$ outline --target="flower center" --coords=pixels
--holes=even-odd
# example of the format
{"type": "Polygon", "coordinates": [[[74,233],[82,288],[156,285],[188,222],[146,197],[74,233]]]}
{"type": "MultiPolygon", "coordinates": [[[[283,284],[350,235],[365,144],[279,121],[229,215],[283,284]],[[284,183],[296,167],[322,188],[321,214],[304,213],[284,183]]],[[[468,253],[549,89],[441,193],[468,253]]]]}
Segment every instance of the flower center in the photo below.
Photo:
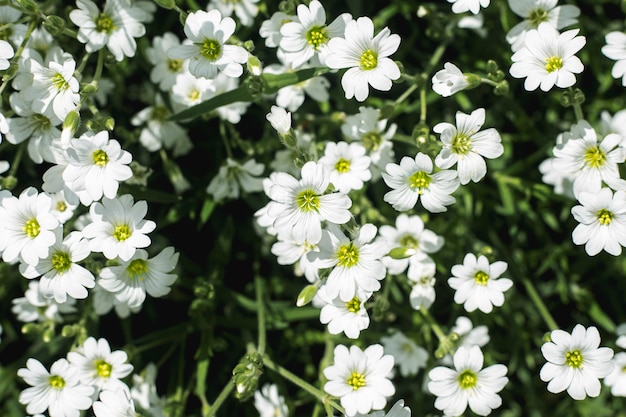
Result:
{"type": "Polygon", "coordinates": [[[109,34],[116,29],[112,19],[104,13],[100,13],[98,17],[95,19],[96,29],[99,32],[103,32],[109,34]]]}
{"type": "Polygon", "coordinates": [[[59,273],[63,273],[69,270],[72,264],[71,258],[67,252],[62,252],[60,251],[53,254],[51,258],[51,263],[53,268],[59,273]]]}
{"type": "Polygon", "coordinates": [[[312,190],[308,189],[302,191],[297,195],[296,199],[296,203],[300,210],[305,212],[318,211],[320,207],[320,200],[319,195],[312,190]]]}
{"type": "Polygon", "coordinates": [[[563,62],[561,58],[556,56],[553,56],[545,59],[545,68],[548,73],[551,73],[562,68],[563,66],[563,62]]]}
{"type": "Polygon", "coordinates": [[[181,59],[168,59],[166,62],[167,67],[169,71],[173,73],[177,73],[181,71],[182,70],[183,62],[181,59]]]}
{"type": "Polygon", "coordinates": [[[40,131],[45,131],[49,130],[52,124],[49,118],[43,115],[39,114],[33,114],[31,117],[33,118],[35,123],[34,123],[40,131]]]}
{"type": "Polygon", "coordinates": [[[25,223],[23,227],[23,230],[29,238],[33,238],[37,237],[40,233],[40,226],[36,218],[32,218],[25,223]]]}
{"type": "Polygon", "coordinates": [[[188,99],[192,102],[198,101],[198,100],[200,97],[200,93],[197,89],[193,89],[195,90],[190,91],[188,95],[188,99]]]}
{"type": "Polygon", "coordinates": [[[428,189],[430,182],[431,184],[431,179],[430,175],[423,171],[418,171],[411,176],[408,180],[408,184],[411,189],[417,189],[419,194],[423,194],[424,189],[428,189]]]}
{"type": "Polygon", "coordinates": [[[356,372],[352,372],[350,376],[347,381],[348,385],[350,385],[355,391],[365,386],[366,386],[365,374],[364,376],[363,374],[356,372]]]}
{"type": "Polygon", "coordinates": [[[201,47],[201,54],[207,59],[211,61],[217,60],[221,55],[221,44],[217,40],[211,39],[205,39],[201,47]]]}
{"type": "Polygon", "coordinates": [[[320,46],[326,43],[329,39],[326,28],[325,26],[314,26],[307,31],[305,35],[307,43],[313,47],[317,51],[320,46]]]}
{"type": "Polygon", "coordinates": [[[578,350],[572,350],[574,351],[570,351],[566,352],[565,357],[566,364],[571,367],[576,368],[581,368],[583,364],[583,358],[581,352],[578,350]]]}
{"type": "Polygon", "coordinates": [[[69,88],[69,84],[61,73],[57,73],[52,76],[51,81],[51,82],[57,90],[62,91],[67,90],[65,89],[69,88]]]}
{"type": "Polygon", "coordinates": [[[596,214],[598,220],[601,225],[607,225],[611,223],[614,217],[614,213],[606,209],[600,209],[596,214]]]}
{"type": "Polygon", "coordinates": [[[400,243],[403,247],[411,249],[418,249],[419,245],[419,241],[412,235],[405,235],[400,239],[400,243]]]}
{"type": "Polygon", "coordinates": [[[136,259],[131,261],[127,267],[126,270],[130,278],[138,277],[143,280],[144,276],[148,271],[148,266],[146,260],[140,259],[136,259]]]}
{"type": "Polygon", "coordinates": [[[350,300],[350,301],[346,303],[346,309],[351,312],[354,313],[358,313],[360,310],[361,300],[355,296],[350,300]]]}
{"type": "Polygon", "coordinates": [[[366,149],[376,151],[380,146],[382,142],[382,136],[379,132],[375,131],[371,131],[364,134],[362,138],[363,143],[366,149]]]}
{"type": "Polygon", "coordinates": [[[409,342],[406,342],[402,344],[402,350],[406,352],[413,352],[414,348],[413,347],[409,342]]]}
{"type": "Polygon", "coordinates": [[[476,283],[483,286],[487,285],[487,283],[489,279],[489,275],[486,273],[482,271],[479,271],[475,273],[474,278],[476,283]]]}
{"type": "Polygon", "coordinates": [[[109,161],[109,159],[108,155],[104,150],[100,149],[93,152],[92,156],[94,164],[99,166],[102,167],[106,166],[109,161]]]}
{"type": "Polygon", "coordinates": [[[64,212],[67,208],[67,204],[63,201],[59,201],[56,205],[56,210],[60,212],[64,212]]]}
{"type": "Polygon", "coordinates": [[[343,173],[349,172],[351,164],[350,161],[343,158],[341,158],[335,163],[335,168],[338,172],[343,173]]]}
{"type": "Polygon", "coordinates": [[[65,381],[61,376],[55,375],[51,375],[48,380],[50,386],[54,388],[59,390],[63,388],[65,385],[65,381]]]}
{"type": "Polygon", "coordinates": [[[464,389],[470,389],[474,387],[476,385],[477,381],[477,377],[476,373],[468,369],[469,370],[464,370],[463,372],[458,375],[458,382],[461,388],[464,389]]]}
{"type": "Polygon", "coordinates": [[[351,241],[349,244],[341,246],[337,252],[338,265],[342,267],[351,267],[355,266],[358,262],[359,258],[359,252],[358,248],[354,246],[351,241]]]}
{"type": "Polygon", "coordinates": [[[132,232],[128,224],[119,224],[121,225],[116,225],[113,232],[113,236],[117,241],[121,242],[127,240],[132,234],[132,232]]]}
{"type": "Polygon", "coordinates": [[[377,53],[371,50],[372,49],[368,49],[361,54],[360,61],[359,65],[361,70],[371,70],[377,68],[377,53]]]}
{"type": "Polygon", "coordinates": [[[454,136],[452,140],[451,147],[453,152],[457,154],[464,155],[468,154],[472,150],[472,145],[471,138],[464,134],[459,134],[454,136]]]}
{"type": "Polygon", "coordinates": [[[540,23],[549,21],[548,20],[549,13],[548,11],[544,9],[539,8],[531,11],[528,16],[527,19],[533,28],[537,28],[538,27],[540,23]]]}
{"type": "Polygon", "coordinates": [[[111,374],[112,369],[112,365],[108,363],[104,360],[103,359],[99,359],[94,361],[95,368],[98,375],[102,378],[109,378],[111,374]]]}
{"type": "Polygon", "coordinates": [[[584,162],[589,166],[593,168],[598,168],[604,165],[605,160],[606,162],[606,157],[605,153],[601,150],[599,146],[595,146],[587,149],[584,154],[584,162]]]}
{"type": "Polygon", "coordinates": [[[153,107],[151,116],[153,120],[159,121],[162,122],[166,121],[170,114],[169,110],[164,106],[157,106],[153,107]]]}

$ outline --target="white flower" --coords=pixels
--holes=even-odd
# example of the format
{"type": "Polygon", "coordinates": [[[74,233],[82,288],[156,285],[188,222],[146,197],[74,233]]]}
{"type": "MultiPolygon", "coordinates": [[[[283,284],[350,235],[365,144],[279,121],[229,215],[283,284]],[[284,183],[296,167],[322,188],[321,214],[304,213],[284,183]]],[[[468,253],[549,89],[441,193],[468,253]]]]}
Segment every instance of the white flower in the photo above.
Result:
{"type": "Polygon", "coordinates": [[[482,107],[473,111],[470,115],[460,112],[456,112],[456,126],[446,122],[439,123],[433,127],[433,131],[440,134],[443,147],[435,159],[435,164],[440,168],[445,169],[457,164],[457,174],[462,185],[469,183],[469,181],[478,182],[485,176],[487,168],[483,157],[491,159],[501,156],[504,151],[499,133],[493,128],[480,131],[485,119],[485,111],[482,107]]]}
{"type": "Polygon", "coordinates": [[[264,384],[262,388],[254,392],[254,405],[259,413],[260,417],[286,417],[289,415],[289,411],[285,403],[285,398],[278,393],[278,388],[276,384],[264,384]]]}
{"type": "Polygon", "coordinates": [[[509,30],[506,36],[507,41],[511,44],[513,53],[523,47],[526,33],[530,30],[535,29],[543,22],[547,22],[558,30],[578,23],[577,17],[580,15],[580,9],[572,5],[567,5],[557,6],[558,0],[507,0],[512,12],[525,19],[509,30]]]}
{"type": "Polygon", "coordinates": [[[39,289],[45,297],[53,297],[59,303],[65,303],[68,295],[75,299],[82,299],[87,298],[88,294],[87,288],[93,288],[95,284],[95,278],[91,272],[77,263],[88,257],[90,252],[81,232],[72,231],[63,239],[61,226],[60,227],[55,230],[56,241],[50,248],[48,256],[39,260],[38,264],[20,264],[20,271],[25,277],[31,279],[41,276],[39,289]]]}
{"type": "Polygon", "coordinates": [[[349,350],[345,345],[337,345],[334,350],[334,361],[332,365],[324,369],[324,375],[328,380],[324,386],[324,391],[331,395],[338,397],[348,417],[355,416],[357,412],[363,414],[367,413],[373,410],[380,410],[384,408],[387,402],[387,398],[395,393],[395,389],[390,379],[394,363],[393,356],[384,354],[384,348],[379,344],[369,345],[364,351],[357,346],[351,346],[349,350]]]}
{"type": "Polygon", "coordinates": [[[166,247],[157,255],[149,259],[146,250],[138,249],[131,259],[124,261],[118,266],[105,267],[100,271],[98,284],[107,291],[114,294],[116,299],[121,303],[126,304],[130,309],[134,309],[142,305],[146,297],[146,293],[155,298],[162,297],[170,292],[170,287],[178,277],[172,272],[178,263],[179,253],[174,251],[174,247],[166,247]]]}
{"type": "Polygon", "coordinates": [[[450,3],[454,3],[452,5],[452,11],[457,14],[463,13],[469,11],[470,11],[474,14],[478,14],[481,7],[485,8],[489,6],[491,0],[446,0],[450,3]]]}
{"type": "Polygon", "coordinates": [[[126,386],[110,389],[106,389],[100,392],[99,401],[95,401],[92,407],[95,415],[95,417],[134,417],[138,415],[135,411],[134,403],[126,386]]]}
{"type": "Polygon", "coordinates": [[[291,130],[291,112],[286,111],[284,108],[278,106],[272,105],[270,113],[267,113],[266,118],[270,123],[272,127],[276,130],[279,135],[287,135],[291,130]]]}
{"type": "Polygon", "coordinates": [[[166,32],[161,36],[154,36],[152,39],[152,45],[146,49],[146,56],[153,67],[150,72],[150,79],[154,84],[158,84],[160,90],[167,92],[170,91],[176,80],[176,76],[187,70],[188,62],[180,59],[171,59],[167,54],[170,48],[180,45],[180,40],[173,32],[166,32]]]}
{"type": "Polygon", "coordinates": [[[361,226],[357,237],[353,240],[343,234],[339,226],[330,223],[323,232],[319,245],[319,252],[310,252],[308,256],[318,268],[332,268],[326,282],[326,294],[331,298],[339,297],[342,301],[347,302],[351,301],[359,289],[368,292],[374,292],[380,289],[380,280],[385,279],[386,269],[380,259],[389,251],[386,242],[380,239],[373,241],[376,235],[377,229],[373,224],[367,223],[361,226]]]}
{"type": "Polygon", "coordinates": [[[234,34],[236,23],[231,17],[223,17],[219,10],[213,9],[208,12],[201,10],[190,13],[185,20],[184,31],[186,36],[193,43],[174,46],[169,50],[169,57],[173,59],[189,59],[189,72],[198,77],[215,78],[220,71],[229,77],[237,78],[243,74],[243,68],[241,64],[246,63],[248,58],[248,52],[241,46],[227,44],[228,39],[234,34]]]}
{"type": "Polygon", "coordinates": [[[88,206],[93,202],[100,200],[103,196],[110,199],[116,197],[120,181],[124,181],[132,177],[132,171],[129,165],[133,156],[128,152],[122,149],[118,141],[109,137],[109,132],[105,130],[97,133],[86,133],[77,139],[71,139],[69,147],[66,151],[67,159],[67,165],[63,171],[62,177],[68,187],[78,195],[83,205],[88,206]]]}
{"type": "Polygon", "coordinates": [[[202,77],[197,77],[186,71],[176,75],[175,82],[171,89],[171,97],[174,102],[181,104],[185,107],[190,107],[207,100],[215,92],[215,86],[213,80],[202,77]]]}
{"type": "Polygon", "coordinates": [[[473,412],[481,416],[489,415],[492,410],[501,406],[502,400],[498,394],[508,382],[506,366],[501,364],[492,365],[483,369],[483,354],[479,346],[466,347],[462,346],[456,350],[453,360],[455,369],[440,366],[436,367],[429,372],[428,390],[437,397],[434,404],[436,408],[443,411],[446,416],[459,416],[463,415],[468,405],[473,412]]]}
{"type": "Polygon", "coordinates": [[[0,70],[6,70],[10,64],[9,60],[14,56],[14,52],[13,48],[10,43],[5,40],[0,40],[0,70]]]}
{"type": "Polygon", "coordinates": [[[54,298],[44,297],[39,288],[39,280],[34,280],[29,282],[28,288],[25,292],[24,297],[16,298],[12,300],[12,312],[16,315],[18,320],[24,322],[43,322],[52,321],[58,323],[64,322],[63,314],[76,312],[75,304],[76,300],[69,297],[65,303],[57,303],[54,298]]]}
{"type": "Polygon", "coordinates": [[[304,275],[309,282],[313,283],[317,278],[317,267],[308,259],[307,254],[310,252],[319,250],[317,244],[311,244],[306,241],[299,243],[294,240],[291,235],[284,232],[277,235],[278,240],[271,245],[271,251],[277,258],[278,265],[290,265],[295,264],[294,273],[299,276],[304,275]]]}
{"type": "Polygon", "coordinates": [[[576,198],[582,191],[595,192],[599,191],[604,183],[614,190],[626,190],[626,181],[620,178],[618,165],[626,160],[626,150],[619,145],[623,139],[621,135],[612,133],[599,140],[596,132],[585,119],[572,126],[569,132],[563,133],[563,143],[554,147],[553,152],[555,158],[553,162],[554,168],[564,174],[570,174],[573,178],[573,191],[576,198]]]}
{"type": "Polygon", "coordinates": [[[524,87],[527,91],[532,91],[540,87],[542,91],[548,92],[554,85],[561,88],[565,88],[573,86],[577,80],[574,74],[582,73],[584,67],[580,59],[575,54],[586,44],[586,38],[582,36],[576,36],[580,30],[574,29],[559,33],[550,23],[544,22],[539,25],[537,29],[530,30],[526,33],[524,46],[513,54],[511,58],[513,63],[509,71],[514,78],[525,78],[524,87]]]}
{"type": "Polygon", "coordinates": [[[341,82],[347,99],[354,97],[357,101],[363,102],[369,95],[369,86],[379,91],[390,91],[393,80],[397,80],[401,75],[399,67],[389,56],[398,50],[400,42],[400,36],[396,34],[391,34],[389,29],[385,26],[375,37],[373,22],[369,17],[359,17],[358,19],[348,22],[345,29],[345,38],[338,37],[330,40],[328,44],[328,52],[325,63],[329,67],[333,69],[349,68],[342,76],[341,82]]]}
{"type": "Polygon", "coordinates": [[[240,194],[240,189],[247,193],[257,192],[263,190],[261,175],[265,167],[262,163],[258,163],[253,159],[249,159],[243,164],[228,158],[220,168],[217,174],[210,182],[206,190],[213,198],[217,202],[221,201],[227,198],[232,199],[238,199],[240,194]]]}
{"type": "Polygon", "coordinates": [[[579,223],[572,233],[573,242],[578,245],[585,244],[585,250],[590,256],[594,256],[603,250],[614,256],[619,256],[622,252],[622,246],[626,246],[626,192],[620,190],[614,193],[608,188],[604,187],[596,192],[581,192],[578,197],[580,204],[571,208],[571,213],[579,223]]]}
{"type": "Polygon", "coordinates": [[[341,224],[348,222],[351,217],[349,209],[352,203],[348,196],[339,192],[324,194],[329,184],[329,178],[322,165],[310,160],[302,166],[300,181],[287,173],[279,172],[273,176],[273,183],[266,192],[272,200],[267,209],[267,215],[274,219],[272,226],[277,230],[286,230],[299,243],[306,241],[312,244],[317,244],[322,236],[321,222],[325,220],[332,223],[341,224]]]}
{"type": "Polygon", "coordinates": [[[436,297],[435,282],[436,264],[431,258],[426,255],[419,255],[420,260],[411,264],[407,276],[412,287],[409,296],[409,300],[413,309],[418,310],[422,308],[427,309],[434,303],[436,297]]]}
{"type": "Polygon", "coordinates": [[[366,149],[362,144],[357,142],[349,143],[343,141],[337,142],[328,141],[326,144],[323,156],[319,159],[319,163],[325,166],[330,178],[330,183],[339,191],[347,194],[353,190],[359,190],[363,188],[364,182],[371,180],[371,173],[369,169],[371,159],[366,154],[366,149]]]}
{"type": "Polygon", "coordinates": [[[78,375],[81,383],[87,386],[93,386],[98,393],[102,390],[115,390],[118,388],[127,388],[126,384],[121,380],[132,372],[133,366],[127,362],[128,358],[126,352],[121,350],[111,351],[110,345],[106,339],[102,338],[96,340],[94,337],[88,337],[82,345],[75,350],[68,352],[67,357],[70,364],[78,370],[78,375]]]}
{"type": "Polygon", "coordinates": [[[447,211],[447,206],[457,201],[450,195],[459,187],[459,180],[455,171],[451,170],[443,170],[432,174],[433,163],[429,156],[420,152],[413,158],[406,156],[401,159],[400,164],[390,163],[386,165],[386,172],[382,173],[384,181],[392,190],[384,195],[383,199],[399,211],[411,210],[419,200],[425,209],[433,213],[443,212],[447,211]]]}
{"type": "Polygon", "coordinates": [[[317,292],[315,303],[321,307],[320,316],[320,322],[327,325],[328,330],[330,334],[338,334],[342,332],[349,338],[353,339],[357,339],[361,331],[369,327],[370,321],[369,316],[365,307],[365,302],[370,298],[372,293],[357,288],[355,295],[348,302],[344,301],[339,297],[329,297],[326,290],[326,285],[322,285],[317,292]]]}
{"type": "Polygon", "coordinates": [[[289,15],[283,12],[277,11],[271,15],[270,19],[263,21],[259,29],[259,35],[265,39],[265,46],[272,48],[278,47],[282,38],[280,31],[282,26],[283,25],[288,22],[297,20],[297,16],[289,15]]]}
{"type": "Polygon", "coordinates": [[[23,390],[19,396],[19,402],[26,405],[26,411],[30,414],[38,414],[47,411],[50,417],[79,417],[81,410],[87,410],[92,404],[91,394],[95,391],[93,387],[81,384],[78,375],[78,371],[65,359],[59,359],[52,364],[49,372],[37,359],[29,358],[26,363],[26,368],[20,368],[17,373],[30,387],[23,390]]]}
{"type": "Polygon", "coordinates": [[[504,301],[504,292],[511,288],[513,283],[510,279],[499,277],[504,273],[508,266],[506,262],[502,261],[497,261],[490,264],[485,256],[481,255],[477,258],[474,254],[469,253],[465,255],[462,265],[454,265],[451,270],[453,277],[448,278],[448,283],[450,287],[456,290],[454,300],[457,304],[463,304],[466,311],[471,312],[478,309],[485,313],[489,313],[493,310],[493,306],[499,307],[503,305],[504,301]]]}
{"type": "Polygon", "coordinates": [[[155,364],[151,362],[138,374],[133,374],[132,379],[132,385],[130,389],[131,398],[142,410],[153,417],[165,417],[163,409],[166,404],[166,398],[158,395],[156,388],[157,369],[155,364]]]}
{"type": "Polygon", "coordinates": [[[12,196],[5,190],[0,195],[0,251],[5,262],[12,262],[20,260],[27,264],[34,265],[40,260],[48,256],[50,247],[55,243],[56,239],[54,230],[59,226],[59,222],[51,212],[51,197],[44,192],[40,193],[33,187],[29,187],[20,193],[18,198],[12,196]]]}
{"type": "Polygon", "coordinates": [[[428,352],[423,348],[419,346],[411,339],[399,330],[392,330],[391,335],[381,337],[381,341],[386,352],[394,357],[394,362],[398,365],[401,375],[405,377],[416,375],[420,369],[425,367],[428,359],[428,352]]]}
{"type": "Polygon", "coordinates": [[[469,86],[469,83],[460,69],[455,65],[447,61],[444,65],[444,69],[438,71],[432,78],[432,89],[438,94],[444,97],[448,97],[459,91],[463,90],[469,86]]]}
{"type": "Polygon", "coordinates": [[[230,16],[234,13],[243,26],[252,26],[254,19],[258,13],[258,8],[257,4],[260,0],[238,0],[234,2],[230,0],[211,0],[207,6],[207,10],[216,9],[220,11],[223,16],[230,16]]]}
{"type": "Polygon", "coordinates": [[[541,381],[548,382],[547,389],[553,393],[559,393],[565,390],[574,400],[581,400],[587,397],[597,397],[602,389],[599,379],[607,376],[612,372],[614,365],[612,361],[613,355],[613,350],[607,347],[600,347],[600,336],[598,330],[593,326],[586,328],[580,324],[576,324],[571,334],[559,329],[552,331],[550,335],[551,341],[543,344],[541,350],[547,362],[542,366],[540,373],[541,381]]]}
{"type": "Polygon", "coordinates": [[[127,261],[133,257],[137,248],[143,248],[149,246],[151,241],[147,234],[153,231],[156,226],[155,222],[143,219],[147,212],[147,202],[142,200],[135,203],[132,195],[126,194],[113,199],[104,198],[101,203],[97,202],[91,205],[89,213],[92,221],[82,231],[83,235],[89,240],[89,249],[94,252],[102,252],[107,259],[114,259],[119,256],[122,261],[127,261]]]}
{"type": "Polygon", "coordinates": [[[604,384],[611,388],[611,393],[613,396],[626,397],[626,352],[620,352],[615,354],[612,360],[614,367],[612,372],[604,378],[604,384]]]}
{"type": "Polygon", "coordinates": [[[538,168],[542,175],[542,180],[545,184],[552,185],[555,193],[561,195],[569,197],[573,199],[575,198],[573,190],[573,183],[575,179],[575,175],[570,173],[564,173],[560,170],[555,168],[555,157],[549,157],[540,163],[538,168]]]}
{"type": "Polygon", "coordinates": [[[601,48],[601,52],[608,58],[616,61],[613,66],[611,73],[612,77],[617,79],[622,78],[622,85],[626,87],[626,34],[618,31],[613,31],[606,34],[605,39],[606,44],[601,48]]]}
{"type": "Polygon", "coordinates": [[[488,327],[484,325],[481,325],[474,327],[471,320],[467,317],[463,316],[458,316],[455,322],[455,324],[450,330],[459,336],[458,346],[463,346],[470,347],[474,345],[481,347],[485,346],[489,342],[490,338],[488,332],[488,327]]]}

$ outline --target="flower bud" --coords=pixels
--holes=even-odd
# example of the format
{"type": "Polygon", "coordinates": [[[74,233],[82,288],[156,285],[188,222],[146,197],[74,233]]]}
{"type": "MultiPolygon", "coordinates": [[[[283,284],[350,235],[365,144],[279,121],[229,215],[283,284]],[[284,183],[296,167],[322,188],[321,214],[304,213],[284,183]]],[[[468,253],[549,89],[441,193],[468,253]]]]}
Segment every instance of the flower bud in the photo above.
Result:
{"type": "Polygon", "coordinates": [[[42,25],[44,28],[50,35],[55,36],[62,34],[66,26],[66,23],[64,19],[58,16],[54,15],[50,15],[43,23],[42,25]]]}
{"type": "Polygon", "coordinates": [[[395,247],[397,248],[393,248],[389,253],[389,256],[394,259],[404,259],[410,257],[416,253],[415,249],[413,249],[402,247],[395,247]]]}
{"type": "Polygon", "coordinates": [[[262,74],[263,66],[260,60],[256,56],[252,55],[250,55],[247,62],[247,69],[251,74],[255,76],[259,76],[262,74]]]}
{"type": "Polygon", "coordinates": [[[317,286],[313,284],[305,286],[299,294],[296,301],[296,306],[301,307],[306,305],[312,301],[318,290],[317,286]]]}
{"type": "Polygon", "coordinates": [[[176,4],[174,0],[155,0],[155,3],[157,3],[157,5],[163,8],[170,10],[176,7],[176,4]]]}

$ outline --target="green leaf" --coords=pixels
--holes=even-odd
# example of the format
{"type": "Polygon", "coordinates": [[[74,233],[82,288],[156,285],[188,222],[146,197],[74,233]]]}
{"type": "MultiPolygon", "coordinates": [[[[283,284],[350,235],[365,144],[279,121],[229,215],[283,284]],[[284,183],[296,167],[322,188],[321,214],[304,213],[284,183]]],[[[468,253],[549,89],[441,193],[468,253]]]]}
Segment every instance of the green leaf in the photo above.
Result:
{"type": "Polygon", "coordinates": [[[328,68],[320,67],[315,68],[309,68],[293,72],[290,72],[282,74],[272,74],[266,73],[261,76],[265,83],[265,88],[264,93],[271,94],[276,92],[280,89],[287,86],[297,84],[306,80],[322,74],[328,71],[328,68]]]}

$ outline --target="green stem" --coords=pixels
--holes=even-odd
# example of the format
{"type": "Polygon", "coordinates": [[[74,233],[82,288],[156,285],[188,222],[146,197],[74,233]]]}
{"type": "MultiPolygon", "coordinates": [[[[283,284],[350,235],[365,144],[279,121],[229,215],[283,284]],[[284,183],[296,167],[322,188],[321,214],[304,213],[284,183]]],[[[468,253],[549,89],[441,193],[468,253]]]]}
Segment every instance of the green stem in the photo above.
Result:
{"type": "Polygon", "coordinates": [[[582,108],[580,103],[574,99],[575,93],[573,88],[569,87],[568,89],[571,96],[573,109],[574,109],[575,116],[577,121],[580,121],[584,119],[582,108]]]}
{"type": "Polygon", "coordinates": [[[541,298],[532,282],[527,278],[523,278],[522,281],[529,296],[535,305],[546,324],[550,330],[555,330],[559,329],[559,327],[541,298]]]}
{"type": "Polygon", "coordinates": [[[258,317],[258,343],[257,350],[260,355],[264,355],[266,346],[266,318],[265,305],[263,301],[263,281],[259,275],[255,275],[255,284],[256,298],[258,310],[257,319],[258,317]]]}
{"type": "Polygon", "coordinates": [[[424,318],[425,318],[434,334],[436,335],[440,342],[447,340],[446,334],[442,330],[438,324],[430,314],[428,310],[422,307],[418,310],[424,318]]]}
{"type": "Polygon", "coordinates": [[[420,90],[420,124],[425,124],[427,115],[427,111],[426,92],[426,84],[423,84],[420,90]]]}
{"type": "Polygon", "coordinates": [[[220,407],[229,396],[234,386],[234,385],[230,380],[224,387],[212,405],[209,406],[209,407],[203,415],[205,417],[213,417],[216,413],[220,407]]]}
{"type": "Polygon", "coordinates": [[[17,148],[16,154],[15,155],[11,164],[11,168],[8,175],[14,177],[15,177],[23,155],[24,150],[26,146],[26,142],[22,142],[17,148]]]}
{"type": "Polygon", "coordinates": [[[487,78],[482,78],[481,76],[480,80],[482,84],[483,83],[489,85],[493,87],[495,87],[499,85],[500,84],[496,82],[487,78]]]}
{"type": "Polygon", "coordinates": [[[345,415],[345,410],[338,404],[334,401],[330,399],[330,396],[299,377],[276,363],[267,355],[263,355],[263,362],[266,367],[276,372],[280,375],[299,387],[311,394],[325,405],[325,407],[331,406],[336,410],[345,415]]]}
{"type": "Polygon", "coordinates": [[[406,91],[405,89],[404,93],[394,101],[394,106],[396,106],[400,104],[410,96],[418,87],[417,83],[413,83],[406,91]]]}

